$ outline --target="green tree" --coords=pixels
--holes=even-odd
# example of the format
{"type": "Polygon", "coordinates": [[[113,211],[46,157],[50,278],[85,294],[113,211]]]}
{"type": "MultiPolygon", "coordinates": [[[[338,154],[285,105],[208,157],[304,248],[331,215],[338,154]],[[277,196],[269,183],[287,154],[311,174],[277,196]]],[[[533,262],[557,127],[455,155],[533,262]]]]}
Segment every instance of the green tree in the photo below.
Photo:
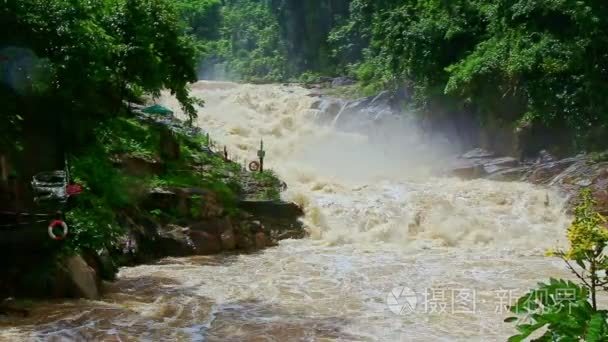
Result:
{"type": "Polygon", "coordinates": [[[220,39],[221,11],[222,1],[218,0],[174,0],[177,8],[180,14],[187,26],[187,31],[198,39],[204,41],[220,39]]]}
{"type": "MultiPolygon", "coordinates": [[[[186,33],[187,29],[174,2],[166,0],[7,0],[0,2],[0,21],[4,24],[0,36],[0,102],[1,129],[0,152],[9,154],[18,171],[18,180],[26,188],[34,174],[51,169],[63,169],[66,155],[71,156],[74,176],[80,177],[83,184],[97,184],[90,187],[80,204],[68,217],[74,225],[74,242],[79,245],[111,243],[118,234],[117,225],[107,226],[113,219],[113,210],[125,204],[119,195],[127,186],[112,171],[110,161],[97,149],[96,128],[117,117],[129,115],[124,102],[136,100],[144,93],[158,95],[163,88],[173,92],[191,117],[195,116],[194,100],[188,94],[188,83],[196,80],[196,55],[195,40],[186,33]]],[[[30,200],[26,205],[33,205],[27,192],[23,197],[30,200]]]]}
{"type": "Polygon", "coordinates": [[[184,28],[172,3],[168,1],[158,0],[51,1],[33,0],[10,0],[0,4],[0,17],[5,27],[0,36],[4,46],[2,97],[8,105],[2,107],[2,116],[19,116],[24,119],[22,127],[44,129],[59,125],[66,140],[82,138],[97,121],[118,114],[123,107],[123,101],[143,92],[158,94],[161,89],[169,89],[178,97],[188,115],[195,116],[193,101],[188,95],[187,84],[196,80],[195,68],[196,58],[193,39],[184,34],[184,28]]]}
{"type": "Polygon", "coordinates": [[[222,17],[219,40],[209,41],[203,45],[203,54],[208,64],[224,64],[226,71],[224,77],[235,80],[243,79],[249,81],[280,81],[287,78],[287,50],[279,34],[279,25],[269,6],[263,2],[247,0],[229,0],[221,10],[222,17]]]}
{"type": "Polygon", "coordinates": [[[499,0],[491,2],[485,18],[489,23],[489,34],[464,58],[449,68],[450,79],[446,87],[447,92],[470,98],[479,103],[483,101],[488,88],[494,89],[497,96],[508,94],[521,98],[526,103],[526,108],[515,117],[525,122],[542,122],[547,125],[558,125],[572,127],[580,137],[586,135],[591,125],[605,125],[608,102],[602,94],[607,90],[608,45],[607,41],[608,5],[601,1],[580,1],[550,0],[540,1],[499,0]]]}

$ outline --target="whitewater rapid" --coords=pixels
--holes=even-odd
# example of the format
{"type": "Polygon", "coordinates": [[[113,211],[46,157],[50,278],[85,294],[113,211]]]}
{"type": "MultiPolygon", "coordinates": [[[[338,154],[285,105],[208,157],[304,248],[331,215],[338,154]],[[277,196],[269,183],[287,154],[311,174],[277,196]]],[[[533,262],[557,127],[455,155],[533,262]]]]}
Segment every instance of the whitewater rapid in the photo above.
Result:
{"type": "MultiPolygon", "coordinates": [[[[520,183],[506,183],[483,180],[467,181],[429,176],[451,152],[449,143],[431,143],[407,121],[397,120],[359,132],[345,132],[330,124],[319,124],[320,109],[306,89],[293,86],[201,82],[193,85],[193,94],[205,100],[196,122],[221,146],[226,145],[233,158],[244,164],[254,159],[261,138],[267,151],[266,165],[276,171],[289,187],[282,197],[305,207],[305,222],[310,238],[284,241],[277,247],[250,255],[180,258],[170,258],[156,264],[123,269],[103,300],[51,303],[35,310],[32,317],[0,332],[0,339],[86,340],[211,341],[485,341],[504,340],[515,332],[512,326],[502,322],[507,315],[505,305],[541,280],[568,275],[560,262],[543,256],[546,249],[562,244],[569,218],[563,211],[565,199],[551,189],[520,183]]],[[[164,96],[162,103],[175,109],[180,108],[172,97],[164,96]]],[[[348,120],[348,113],[342,113],[340,120],[348,120]]]]}

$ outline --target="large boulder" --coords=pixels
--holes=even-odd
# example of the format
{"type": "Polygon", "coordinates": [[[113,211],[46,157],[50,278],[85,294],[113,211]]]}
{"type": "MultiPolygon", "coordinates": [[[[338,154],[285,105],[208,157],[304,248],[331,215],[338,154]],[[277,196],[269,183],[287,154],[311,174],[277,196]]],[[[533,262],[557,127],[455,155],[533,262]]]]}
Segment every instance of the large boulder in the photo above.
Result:
{"type": "Polygon", "coordinates": [[[64,269],[72,283],[73,293],[75,297],[90,299],[98,299],[100,295],[100,290],[98,286],[99,282],[98,277],[94,269],[88,265],[86,261],[79,255],[75,255],[66,259],[63,265],[64,269]]]}
{"type": "Polygon", "coordinates": [[[464,179],[471,179],[488,177],[500,172],[504,175],[507,174],[508,170],[519,167],[519,162],[517,159],[510,157],[495,157],[494,153],[480,148],[476,148],[460,156],[451,162],[445,173],[448,175],[452,175],[464,179]]]}
{"type": "Polygon", "coordinates": [[[223,215],[224,211],[223,205],[218,197],[214,192],[199,188],[175,188],[171,190],[177,194],[178,198],[177,208],[178,212],[181,216],[192,217],[196,219],[201,218],[219,217],[223,215]]]}
{"type": "Polygon", "coordinates": [[[222,252],[222,241],[220,237],[216,234],[209,233],[204,231],[191,231],[189,235],[194,245],[195,250],[197,255],[209,255],[216,254],[222,252]]]}
{"type": "Polygon", "coordinates": [[[175,208],[178,198],[177,194],[173,191],[164,188],[160,188],[156,187],[149,190],[147,196],[143,202],[143,206],[147,209],[151,210],[154,209],[160,209],[167,210],[175,208]]]}
{"type": "Polygon", "coordinates": [[[155,248],[170,256],[187,256],[195,254],[196,246],[190,236],[190,229],[185,227],[170,224],[165,226],[158,225],[158,237],[155,248]]]}
{"type": "Polygon", "coordinates": [[[537,184],[547,184],[573,165],[581,160],[577,158],[568,158],[553,162],[537,164],[534,166],[526,177],[526,180],[532,183],[537,184]]]}
{"type": "Polygon", "coordinates": [[[576,157],[570,158],[540,166],[529,175],[529,180],[539,182],[556,187],[569,196],[568,209],[574,208],[578,203],[579,197],[578,195],[582,189],[590,189],[596,202],[596,209],[604,215],[608,214],[608,162],[597,162],[584,155],[580,155],[576,157]],[[539,179],[539,174],[544,177],[539,179]]]}
{"type": "Polygon", "coordinates": [[[292,202],[274,201],[250,201],[247,200],[239,202],[239,208],[257,217],[268,217],[290,219],[296,220],[304,215],[303,211],[299,206],[292,202]]]}

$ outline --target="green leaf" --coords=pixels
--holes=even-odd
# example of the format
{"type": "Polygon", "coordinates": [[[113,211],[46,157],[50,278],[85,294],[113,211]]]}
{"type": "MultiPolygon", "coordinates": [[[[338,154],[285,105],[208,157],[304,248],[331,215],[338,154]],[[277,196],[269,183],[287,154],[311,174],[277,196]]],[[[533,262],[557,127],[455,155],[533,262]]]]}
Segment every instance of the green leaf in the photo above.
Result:
{"type": "Polygon", "coordinates": [[[522,342],[524,340],[525,336],[521,335],[514,335],[508,339],[508,342],[522,342]]]}
{"type": "Polygon", "coordinates": [[[606,320],[606,315],[602,313],[598,312],[598,313],[593,314],[591,318],[588,323],[587,330],[585,337],[585,342],[598,342],[605,341],[608,334],[608,328],[606,320]]]}

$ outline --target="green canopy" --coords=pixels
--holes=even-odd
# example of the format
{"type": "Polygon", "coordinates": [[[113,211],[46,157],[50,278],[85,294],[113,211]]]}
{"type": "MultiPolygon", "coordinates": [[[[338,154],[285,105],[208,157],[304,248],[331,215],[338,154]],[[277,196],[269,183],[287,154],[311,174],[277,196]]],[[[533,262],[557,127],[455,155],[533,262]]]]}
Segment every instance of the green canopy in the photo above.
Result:
{"type": "Polygon", "coordinates": [[[156,104],[154,105],[146,108],[141,111],[148,114],[161,115],[166,116],[173,115],[173,111],[163,106],[156,104]]]}

